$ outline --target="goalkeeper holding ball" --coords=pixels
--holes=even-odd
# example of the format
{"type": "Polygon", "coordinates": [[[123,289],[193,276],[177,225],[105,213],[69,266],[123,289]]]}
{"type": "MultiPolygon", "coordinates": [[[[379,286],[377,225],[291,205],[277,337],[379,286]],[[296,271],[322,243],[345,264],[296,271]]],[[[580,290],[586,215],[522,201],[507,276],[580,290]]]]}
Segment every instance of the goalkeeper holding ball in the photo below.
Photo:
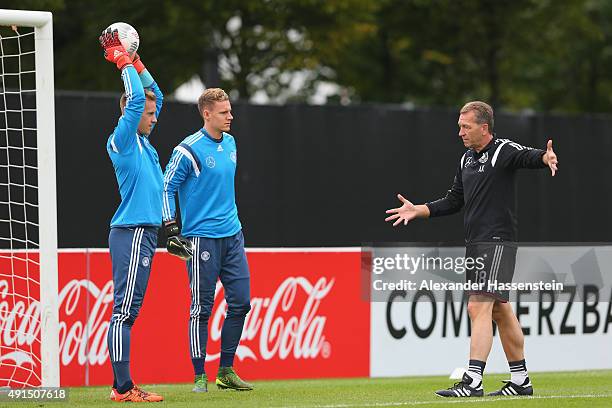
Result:
{"type": "Polygon", "coordinates": [[[216,379],[217,386],[224,389],[252,390],[252,385],[241,380],[232,368],[235,354],[241,336],[246,315],[250,309],[250,276],[244,246],[244,240],[235,201],[234,182],[237,158],[234,137],[228,133],[233,118],[228,94],[218,88],[211,88],[204,91],[198,100],[198,108],[204,122],[203,128],[188,137],[174,149],[164,175],[163,217],[165,229],[168,236],[168,252],[187,260],[193,247],[193,257],[187,264],[190,286],[191,300],[189,330],[190,352],[195,374],[194,392],[207,392],[207,379],[204,369],[208,331],[208,322],[214,301],[214,296],[217,279],[223,284],[228,308],[221,334],[220,366],[216,379]],[[183,225],[182,236],[175,220],[175,197],[178,192],[183,225]]]}
{"type": "Polygon", "coordinates": [[[157,85],[137,54],[130,56],[119,40],[118,31],[108,28],[99,38],[106,60],[116,65],[121,73],[125,91],[120,100],[121,116],[107,143],[107,150],[114,168],[122,201],[112,219],[109,239],[114,289],[114,305],[108,333],[108,346],[114,377],[110,399],[119,402],[155,402],[164,400],[159,394],[146,392],[133,383],[130,374],[130,335],[132,326],[139,312],[146,290],[157,241],[157,231],[161,224],[162,204],[162,172],[156,150],[150,143],[148,137],[154,126],[161,109],[163,96],[157,85]]]}

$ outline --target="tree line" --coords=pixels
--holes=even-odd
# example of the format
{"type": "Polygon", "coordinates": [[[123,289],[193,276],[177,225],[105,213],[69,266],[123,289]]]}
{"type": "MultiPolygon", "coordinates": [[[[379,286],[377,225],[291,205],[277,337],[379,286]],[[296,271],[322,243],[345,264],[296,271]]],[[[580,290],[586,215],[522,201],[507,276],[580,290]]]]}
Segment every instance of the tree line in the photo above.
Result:
{"type": "Polygon", "coordinates": [[[97,39],[102,29],[112,22],[125,21],[137,28],[141,37],[140,55],[167,94],[196,75],[208,86],[223,86],[236,99],[249,100],[257,93],[265,93],[270,100],[278,102],[308,102],[323,83],[334,85],[326,103],[396,103],[411,106],[456,106],[470,99],[482,99],[504,109],[569,112],[608,112],[612,110],[612,2],[604,0],[192,0],[173,1],[165,0],[131,1],[5,0],[4,8],[47,10],[54,12],[55,82],[59,90],[119,91],[115,72],[103,66],[97,39]]]}

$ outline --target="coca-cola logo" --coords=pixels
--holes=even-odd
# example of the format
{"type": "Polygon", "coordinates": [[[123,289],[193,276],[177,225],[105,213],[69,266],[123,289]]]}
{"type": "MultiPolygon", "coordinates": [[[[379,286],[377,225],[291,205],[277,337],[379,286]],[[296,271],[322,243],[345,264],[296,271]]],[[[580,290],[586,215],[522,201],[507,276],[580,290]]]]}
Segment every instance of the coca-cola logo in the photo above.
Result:
{"type": "Polygon", "coordinates": [[[37,366],[33,359],[31,349],[34,342],[39,337],[40,329],[40,306],[38,301],[27,298],[23,300],[23,296],[14,296],[11,292],[8,280],[0,280],[0,346],[0,350],[14,349],[0,356],[0,363],[8,363],[12,362],[17,366],[28,365],[37,366]]]}
{"type": "MultiPolygon", "coordinates": [[[[327,317],[319,314],[319,308],[322,301],[330,292],[336,280],[320,277],[313,285],[306,277],[287,277],[277,288],[275,293],[270,297],[251,297],[251,310],[246,318],[240,343],[235,354],[239,359],[268,360],[277,357],[283,361],[291,356],[296,359],[328,358],[331,354],[331,345],[327,342],[324,334],[327,317]]],[[[213,310],[210,332],[211,342],[220,342],[222,325],[227,311],[225,298],[217,302],[221,290],[221,284],[217,283],[215,294],[216,306],[213,310]]],[[[208,354],[206,360],[212,361],[220,358],[220,353],[208,354]]]]}
{"type": "Polygon", "coordinates": [[[112,309],[113,295],[113,281],[107,281],[101,289],[96,284],[87,279],[75,279],[68,282],[61,290],[59,294],[60,314],[59,332],[60,354],[61,364],[65,366],[70,364],[76,356],[79,365],[103,365],[108,357],[107,335],[109,324],[108,309],[112,309]],[[78,318],[71,322],[71,318],[79,308],[90,310],[85,322],[78,318]]]}
{"type": "MultiPolygon", "coordinates": [[[[62,318],[59,324],[60,361],[62,365],[70,365],[76,355],[79,365],[103,365],[108,357],[106,337],[109,324],[106,311],[112,306],[113,294],[113,284],[110,280],[100,289],[92,281],[85,279],[79,280],[75,279],[68,282],[59,293],[59,313],[62,318]],[[88,310],[89,314],[85,322],[79,317],[71,321],[70,317],[74,315],[76,310],[88,310]]],[[[15,365],[35,364],[32,358],[32,348],[35,342],[39,342],[40,334],[40,302],[34,299],[20,300],[14,300],[14,296],[9,291],[9,281],[0,279],[0,343],[3,349],[11,348],[15,350],[0,356],[0,361],[13,361],[15,365]]]]}
{"type": "MultiPolygon", "coordinates": [[[[305,277],[287,277],[270,297],[252,297],[251,302],[252,308],[246,318],[240,344],[236,353],[238,359],[269,360],[276,358],[283,360],[291,357],[298,359],[328,358],[331,354],[331,346],[324,335],[327,317],[319,313],[320,304],[331,291],[335,281],[321,276],[313,284],[305,277]]],[[[113,299],[113,281],[106,281],[101,288],[88,279],[72,279],[59,292],[59,329],[60,361],[62,366],[67,366],[75,362],[79,365],[104,365],[108,359],[107,334],[113,299]],[[83,319],[82,310],[89,310],[89,314],[83,319]]],[[[35,365],[32,349],[35,342],[40,342],[40,303],[34,299],[14,301],[8,281],[0,279],[0,344],[3,350],[10,349],[8,353],[0,356],[0,362],[11,361],[16,365],[35,365]]],[[[212,343],[220,343],[222,326],[226,311],[226,300],[217,298],[221,295],[221,284],[218,282],[215,292],[216,305],[212,312],[210,336],[212,343]]],[[[207,361],[219,360],[220,352],[207,355],[207,361]]]]}

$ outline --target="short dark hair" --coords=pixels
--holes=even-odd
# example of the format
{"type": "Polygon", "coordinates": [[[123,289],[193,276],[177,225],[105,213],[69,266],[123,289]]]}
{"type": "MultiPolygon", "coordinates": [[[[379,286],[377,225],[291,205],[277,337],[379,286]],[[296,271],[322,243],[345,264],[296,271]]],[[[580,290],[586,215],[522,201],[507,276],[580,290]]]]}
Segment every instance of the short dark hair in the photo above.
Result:
{"type": "Polygon", "coordinates": [[[473,111],[475,114],[476,122],[480,124],[488,124],[489,132],[492,133],[494,125],[494,113],[492,107],[486,103],[481,101],[472,101],[465,104],[460,110],[460,114],[464,114],[473,111]]]}
{"type": "MultiPolygon", "coordinates": [[[[156,101],[156,96],[154,92],[148,89],[144,90],[146,100],[149,100],[156,101]]],[[[125,107],[127,102],[127,98],[125,93],[123,93],[120,98],[120,107],[122,111],[125,107]]]]}

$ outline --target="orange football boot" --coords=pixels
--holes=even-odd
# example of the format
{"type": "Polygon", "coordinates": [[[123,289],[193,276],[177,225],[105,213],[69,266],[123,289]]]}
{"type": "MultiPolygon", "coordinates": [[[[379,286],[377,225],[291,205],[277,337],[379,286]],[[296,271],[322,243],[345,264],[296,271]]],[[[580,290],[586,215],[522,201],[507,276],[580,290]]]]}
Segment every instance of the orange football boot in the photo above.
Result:
{"type": "MultiPolygon", "coordinates": [[[[142,392],[142,393],[154,396],[160,396],[160,395],[154,392],[149,391],[145,391],[141,388],[135,384],[134,383],[134,388],[135,388],[142,392]]],[[[162,399],[163,401],[163,398],[162,399]]]]}
{"type": "Polygon", "coordinates": [[[121,395],[114,387],[111,391],[110,400],[118,402],[158,402],[163,401],[163,397],[159,395],[154,393],[150,393],[143,390],[136,385],[134,387],[121,395]]]}

